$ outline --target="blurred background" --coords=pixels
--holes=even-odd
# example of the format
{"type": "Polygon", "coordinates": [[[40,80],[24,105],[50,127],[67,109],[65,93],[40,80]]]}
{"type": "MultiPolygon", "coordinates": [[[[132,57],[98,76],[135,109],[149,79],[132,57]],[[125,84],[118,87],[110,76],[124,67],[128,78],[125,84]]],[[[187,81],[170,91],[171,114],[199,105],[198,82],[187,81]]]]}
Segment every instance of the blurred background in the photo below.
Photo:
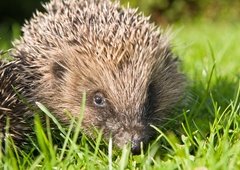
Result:
{"type": "MultiPolygon", "coordinates": [[[[171,23],[181,21],[185,22],[194,20],[203,17],[214,21],[219,20],[230,20],[233,22],[239,19],[240,13],[240,0],[210,0],[212,1],[206,0],[129,0],[130,6],[139,7],[139,9],[148,15],[152,14],[152,18],[155,22],[164,23],[171,23]]],[[[122,3],[127,4],[128,0],[121,0],[122,3]]]]}
{"type": "MultiPolygon", "coordinates": [[[[132,7],[138,7],[140,12],[141,10],[146,15],[151,15],[154,22],[163,26],[172,25],[172,24],[181,22],[182,23],[191,22],[200,18],[203,18],[215,22],[222,21],[233,22],[233,23],[238,21],[240,16],[240,1],[238,0],[198,0],[121,0],[120,2],[126,6],[129,4],[132,7]]],[[[3,49],[9,48],[11,40],[19,36],[20,32],[19,29],[24,23],[24,21],[30,19],[36,9],[43,11],[41,4],[47,2],[47,0],[1,0],[0,3],[0,48],[3,49]]]]}
{"type": "MultiPolygon", "coordinates": [[[[174,22],[184,20],[186,21],[195,19],[200,17],[204,17],[213,20],[221,20],[225,19],[233,22],[239,18],[240,14],[240,0],[234,0],[199,0],[119,0],[122,4],[126,5],[130,4],[131,7],[139,7],[139,10],[144,12],[147,15],[152,15],[152,19],[157,22],[165,22],[163,23],[174,22]]],[[[0,11],[0,24],[6,24],[16,22],[23,25],[24,19],[29,19],[32,15],[33,12],[37,9],[41,11],[43,10],[41,4],[46,2],[49,0],[1,0],[0,3],[1,10],[0,11]]]]}

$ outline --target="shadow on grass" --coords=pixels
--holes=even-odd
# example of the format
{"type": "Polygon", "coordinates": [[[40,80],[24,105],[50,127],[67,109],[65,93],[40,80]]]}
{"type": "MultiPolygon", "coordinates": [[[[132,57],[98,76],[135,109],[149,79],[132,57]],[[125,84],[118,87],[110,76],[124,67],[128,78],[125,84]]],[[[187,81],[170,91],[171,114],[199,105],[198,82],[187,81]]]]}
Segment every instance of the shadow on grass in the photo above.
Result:
{"type": "Polygon", "coordinates": [[[189,89],[189,90],[191,94],[191,98],[189,102],[188,107],[189,112],[187,113],[186,114],[185,124],[187,120],[192,132],[196,130],[200,130],[203,134],[208,134],[210,124],[214,121],[216,115],[216,111],[219,110],[222,112],[227,109],[227,110],[232,108],[228,106],[234,103],[239,105],[240,99],[236,97],[238,92],[240,81],[239,82],[239,77],[240,76],[236,75],[236,79],[232,80],[228,77],[218,77],[215,82],[211,83],[213,84],[209,86],[209,89],[206,88],[206,85],[201,82],[197,82],[192,85],[189,89]]]}

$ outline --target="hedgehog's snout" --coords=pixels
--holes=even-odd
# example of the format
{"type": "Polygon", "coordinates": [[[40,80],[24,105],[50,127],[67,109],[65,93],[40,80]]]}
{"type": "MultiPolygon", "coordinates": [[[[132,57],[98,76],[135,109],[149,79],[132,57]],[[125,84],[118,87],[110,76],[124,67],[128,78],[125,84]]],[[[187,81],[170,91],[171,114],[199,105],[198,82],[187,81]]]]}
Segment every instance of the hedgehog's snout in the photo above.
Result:
{"type": "Polygon", "coordinates": [[[146,137],[140,137],[136,135],[133,135],[129,141],[127,141],[127,138],[124,144],[130,144],[131,146],[131,152],[133,155],[137,155],[141,153],[141,150],[144,150],[145,145],[148,140],[146,137]]]}
{"type": "Polygon", "coordinates": [[[133,137],[131,141],[131,150],[132,154],[137,155],[141,153],[142,146],[143,148],[144,146],[144,140],[140,138],[135,138],[133,137]]]}
{"type": "Polygon", "coordinates": [[[146,144],[148,141],[148,136],[143,134],[145,134],[145,132],[143,130],[138,132],[137,133],[134,129],[130,131],[119,131],[114,137],[113,135],[113,140],[116,145],[120,148],[123,148],[124,146],[125,145],[130,144],[131,148],[131,152],[133,155],[137,155],[141,153],[141,150],[144,150],[144,148],[146,144]]]}

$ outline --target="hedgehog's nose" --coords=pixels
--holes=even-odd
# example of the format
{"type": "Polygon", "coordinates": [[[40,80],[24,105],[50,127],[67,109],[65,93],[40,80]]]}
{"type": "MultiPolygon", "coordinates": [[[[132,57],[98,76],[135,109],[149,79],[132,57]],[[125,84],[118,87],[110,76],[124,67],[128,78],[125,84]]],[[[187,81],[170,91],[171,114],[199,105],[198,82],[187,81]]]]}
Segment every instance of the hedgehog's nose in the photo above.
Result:
{"type": "Polygon", "coordinates": [[[131,151],[133,155],[139,155],[141,152],[141,146],[142,140],[136,139],[132,139],[131,144],[131,151]]]}

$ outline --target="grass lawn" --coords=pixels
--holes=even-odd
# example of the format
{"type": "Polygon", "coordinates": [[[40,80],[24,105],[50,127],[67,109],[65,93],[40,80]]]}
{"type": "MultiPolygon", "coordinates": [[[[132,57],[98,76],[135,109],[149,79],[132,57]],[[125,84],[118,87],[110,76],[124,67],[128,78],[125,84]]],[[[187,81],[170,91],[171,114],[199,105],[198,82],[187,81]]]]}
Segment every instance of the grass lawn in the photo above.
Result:
{"type": "MultiPolygon", "coordinates": [[[[35,146],[37,153],[33,152],[27,153],[23,151],[17,153],[15,149],[12,150],[7,146],[11,143],[7,143],[2,147],[6,149],[6,154],[0,153],[0,169],[109,169],[164,169],[168,170],[175,169],[191,170],[236,169],[240,169],[240,119],[239,106],[240,98],[240,50],[239,46],[240,34],[240,24],[223,22],[221,23],[214,23],[206,21],[198,21],[191,23],[181,23],[174,25],[173,30],[176,34],[173,40],[174,50],[182,59],[183,71],[187,74],[189,81],[189,105],[181,112],[183,118],[178,127],[172,127],[166,132],[159,131],[159,137],[152,143],[147,152],[137,156],[131,156],[128,145],[121,152],[112,150],[111,140],[106,143],[107,147],[102,147],[101,136],[100,132],[94,143],[83,135],[81,141],[77,141],[78,131],[72,136],[65,130],[58,125],[65,139],[61,147],[52,144],[52,138],[49,127],[45,135],[38,120],[36,118],[36,128],[38,141],[38,145],[35,146]]],[[[8,49],[11,36],[5,37],[4,29],[0,27],[0,49],[8,49]]],[[[16,37],[19,32],[19,26],[14,26],[13,37],[16,37]]],[[[42,108],[47,113],[48,113],[43,106],[42,108]]]]}

